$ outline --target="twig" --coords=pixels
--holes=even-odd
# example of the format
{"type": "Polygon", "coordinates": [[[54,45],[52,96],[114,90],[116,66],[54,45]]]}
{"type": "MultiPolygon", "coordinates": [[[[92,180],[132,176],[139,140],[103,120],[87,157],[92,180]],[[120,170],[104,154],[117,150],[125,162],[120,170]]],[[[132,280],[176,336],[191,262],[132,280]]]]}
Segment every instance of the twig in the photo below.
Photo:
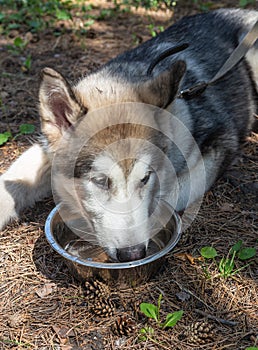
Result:
{"type": "Polygon", "coordinates": [[[237,324],[237,322],[233,321],[231,321],[217,317],[213,315],[211,315],[201,310],[197,309],[195,309],[195,312],[210,319],[214,320],[220,323],[230,326],[236,326],[237,324]]]}
{"type": "Polygon", "coordinates": [[[210,306],[203,300],[196,295],[187,288],[184,287],[179,283],[175,280],[174,282],[176,283],[181,290],[186,292],[187,293],[191,295],[203,304],[209,309],[212,311],[214,311],[214,309],[210,306]]]}

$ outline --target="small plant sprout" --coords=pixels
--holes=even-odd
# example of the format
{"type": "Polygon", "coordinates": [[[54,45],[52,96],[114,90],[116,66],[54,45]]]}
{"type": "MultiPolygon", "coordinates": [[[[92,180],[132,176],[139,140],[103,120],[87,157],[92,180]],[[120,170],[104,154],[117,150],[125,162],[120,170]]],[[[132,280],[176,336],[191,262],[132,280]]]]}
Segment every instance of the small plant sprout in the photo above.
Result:
{"type": "Polygon", "coordinates": [[[20,37],[16,37],[14,40],[13,45],[18,49],[21,51],[24,50],[27,45],[27,41],[24,40],[20,37]]]}
{"type": "Polygon", "coordinates": [[[0,133],[0,146],[4,144],[10,139],[12,138],[12,135],[10,131],[7,131],[3,133],[0,133]]]}
{"type": "Polygon", "coordinates": [[[151,340],[154,335],[154,331],[155,332],[153,328],[148,326],[141,328],[139,334],[140,332],[139,338],[138,336],[139,341],[146,341],[149,337],[149,340],[150,338],[151,340]]]}
{"type": "Polygon", "coordinates": [[[32,62],[32,60],[31,55],[28,55],[25,60],[22,67],[22,70],[26,72],[30,70],[32,62]]]}
{"type": "Polygon", "coordinates": [[[254,4],[256,0],[239,0],[239,6],[243,8],[244,8],[248,5],[250,4],[254,4]]]}
{"type": "MultiPolygon", "coordinates": [[[[140,305],[140,309],[143,314],[149,318],[153,319],[155,320],[158,327],[162,329],[165,329],[170,327],[174,327],[178,321],[182,318],[183,314],[183,310],[177,311],[167,314],[166,318],[164,322],[161,322],[160,317],[160,310],[161,306],[162,294],[160,294],[158,300],[157,305],[155,305],[151,303],[141,303],[140,305]]],[[[148,326],[143,328],[140,331],[140,335],[139,339],[142,340],[140,341],[149,339],[153,340],[152,337],[154,334],[154,328],[148,326]]]]}
{"type": "MultiPolygon", "coordinates": [[[[255,256],[257,250],[253,247],[243,247],[243,243],[240,239],[236,244],[233,245],[226,257],[224,256],[220,259],[218,265],[216,261],[219,272],[218,277],[226,278],[234,275],[249,265],[249,264],[235,270],[235,262],[236,258],[242,261],[247,260],[255,256]]],[[[215,259],[216,256],[218,256],[216,249],[208,246],[201,249],[201,255],[206,259],[215,259]]]]}
{"type": "Polygon", "coordinates": [[[35,130],[35,126],[31,124],[21,124],[19,127],[19,132],[16,136],[15,134],[14,140],[15,139],[20,136],[23,135],[32,134],[35,130]]]}
{"type": "Polygon", "coordinates": [[[150,24],[147,26],[149,30],[152,37],[156,37],[158,34],[159,33],[164,31],[164,27],[162,26],[158,26],[157,28],[154,24],[150,24]]]}
{"type": "Polygon", "coordinates": [[[4,144],[8,141],[10,140],[14,140],[18,137],[22,135],[32,134],[35,130],[35,126],[31,124],[21,124],[19,128],[19,132],[14,137],[9,130],[3,133],[0,133],[0,146],[4,144]]]}

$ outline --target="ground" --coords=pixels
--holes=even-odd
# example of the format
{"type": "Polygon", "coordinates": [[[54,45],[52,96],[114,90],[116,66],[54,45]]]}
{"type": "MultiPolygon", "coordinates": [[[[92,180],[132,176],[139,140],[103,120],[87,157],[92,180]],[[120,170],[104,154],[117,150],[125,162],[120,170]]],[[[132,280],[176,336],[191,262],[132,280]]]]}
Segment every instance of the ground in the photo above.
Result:
{"type": "MultiPolygon", "coordinates": [[[[44,236],[44,225],[46,217],[54,206],[53,200],[49,198],[39,203],[33,208],[26,210],[19,221],[9,225],[0,235],[0,349],[59,349],[63,350],[142,349],[194,349],[239,350],[258,345],[258,277],[257,256],[245,262],[235,259],[235,269],[245,267],[227,278],[219,276],[217,265],[222,257],[226,257],[231,247],[241,239],[246,247],[257,247],[258,217],[257,199],[258,195],[257,179],[258,167],[257,160],[258,134],[252,133],[245,142],[236,163],[205,196],[200,212],[192,225],[183,235],[175,250],[168,255],[163,271],[148,282],[133,288],[112,289],[108,292],[112,311],[110,316],[98,316],[90,305],[86,287],[72,277],[62,259],[51,249],[44,236]],[[139,305],[142,301],[156,304],[160,293],[164,295],[161,304],[161,319],[165,319],[167,314],[179,310],[184,310],[183,318],[172,329],[159,329],[153,320],[147,319],[139,310],[139,305]],[[205,246],[215,246],[219,256],[213,260],[200,260],[200,249],[205,246]],[[147,334],[147,339],[139,339],[140,329],[152,327],[155,334],[147,334]]],[[[0,95],[1,99],[0,122],[0,132],[11,131],[13,135],[18,133],[20,125],[24,123],[34,124],[37,128],[33,135],[17,137],[0,147],[0,172],[4,171],[36,138],[40,131],[37,108],[38,77],[42,67],[51,66],[62,72],[69,80],[74,81],[102,64],[117,54],[150,38],[153,30],[159,31],[161,26],[165,27],[184,15],[199,12],[198,2],[180,1],[174,10],[146,11],[141,9],[118,13],[106,11],[83,32],[79,34],[72,28],[81,26],[80,18],[57,22],[55,29],[46,29],[36,34],[14,29],[8,35],[0,37],[0,95]],[[17,36],[29,42],[26,48],[13,52],[10,47],[17,36]],[[31,67],[25,66],[27,56],[31,56],[31,67]]],[[[210,1],[210,8],[238,6],[238,1],[210,1]]],[[[113,3],[105,1],[97,1],[92,11],[96,14],[103,8],[110,9],[113,3]]]]}

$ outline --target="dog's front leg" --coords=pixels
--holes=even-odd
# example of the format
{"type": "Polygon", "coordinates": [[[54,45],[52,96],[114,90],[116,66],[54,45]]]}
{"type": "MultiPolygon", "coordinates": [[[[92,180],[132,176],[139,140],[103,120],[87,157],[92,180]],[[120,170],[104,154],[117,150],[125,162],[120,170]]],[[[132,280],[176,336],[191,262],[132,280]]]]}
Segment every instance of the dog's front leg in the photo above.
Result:
{"type": "Polygon", "coordinates": [[[4,228],[5,225],[13,219],[18,218],[19,213],[24,209],[34,204],[36,201],[41,199],[50,194],[51,188],[51,182],[50,175],[51,169],[49,161],[44,151],[40,145],[36,144],[30,148],[20,156],[4,174],[0,176],[0,194],[1,198],[0,205],[0,230],[4,228]]]}

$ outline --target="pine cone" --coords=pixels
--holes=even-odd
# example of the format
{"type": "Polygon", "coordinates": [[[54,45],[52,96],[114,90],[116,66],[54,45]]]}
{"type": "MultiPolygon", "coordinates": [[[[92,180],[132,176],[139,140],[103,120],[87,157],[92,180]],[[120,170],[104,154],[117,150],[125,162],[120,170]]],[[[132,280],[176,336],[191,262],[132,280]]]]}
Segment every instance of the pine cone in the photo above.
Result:
{"type": "Polygon", "coordinates": [[[115,335],[120,336],[127,336],[132,333],[133,333],[135,329],[135,325],[134,321],[130,318],[126,318],[128,317],[124,315],[125,316],[120,316],[116,319],[115,323],[111,326],[111,329],[115,335]]]}
{"type": "Polygon", "coordinates": [[[139,300],[132,299],[128,304],[126,309],[132,310],[132,312],[134,316],[137,320],[143,320],[147,317],[140,311],[140,305],[142,302],[143,301],[139,300]]]}
{"type": "Polygon", "coordinates": [[[95,315],[102,317],[112,317],[115,311],[115,306],[113,302],[108,298],[98,298],[96,301],[95,299],[91,306],[91,310],[93,311],[95,315]]]}
{"type": "Polygon", "coordinates": [[[187,341],[188,343],[199,344],[205,344],[213,341],[214,334],[214,330],[215,326],[213,324],[209,323],[206,321],[199,321],[189,325],[186,331],[187,341]]]}
{"type": "Polygon", "coordinates": [[[90,300],[94,299],[103,298],[108,298],[110,294],[110,290],[108,286],[102,282],[97,279],[90,279],[85,282],[86,291],[85,294],[90,300]]]}

